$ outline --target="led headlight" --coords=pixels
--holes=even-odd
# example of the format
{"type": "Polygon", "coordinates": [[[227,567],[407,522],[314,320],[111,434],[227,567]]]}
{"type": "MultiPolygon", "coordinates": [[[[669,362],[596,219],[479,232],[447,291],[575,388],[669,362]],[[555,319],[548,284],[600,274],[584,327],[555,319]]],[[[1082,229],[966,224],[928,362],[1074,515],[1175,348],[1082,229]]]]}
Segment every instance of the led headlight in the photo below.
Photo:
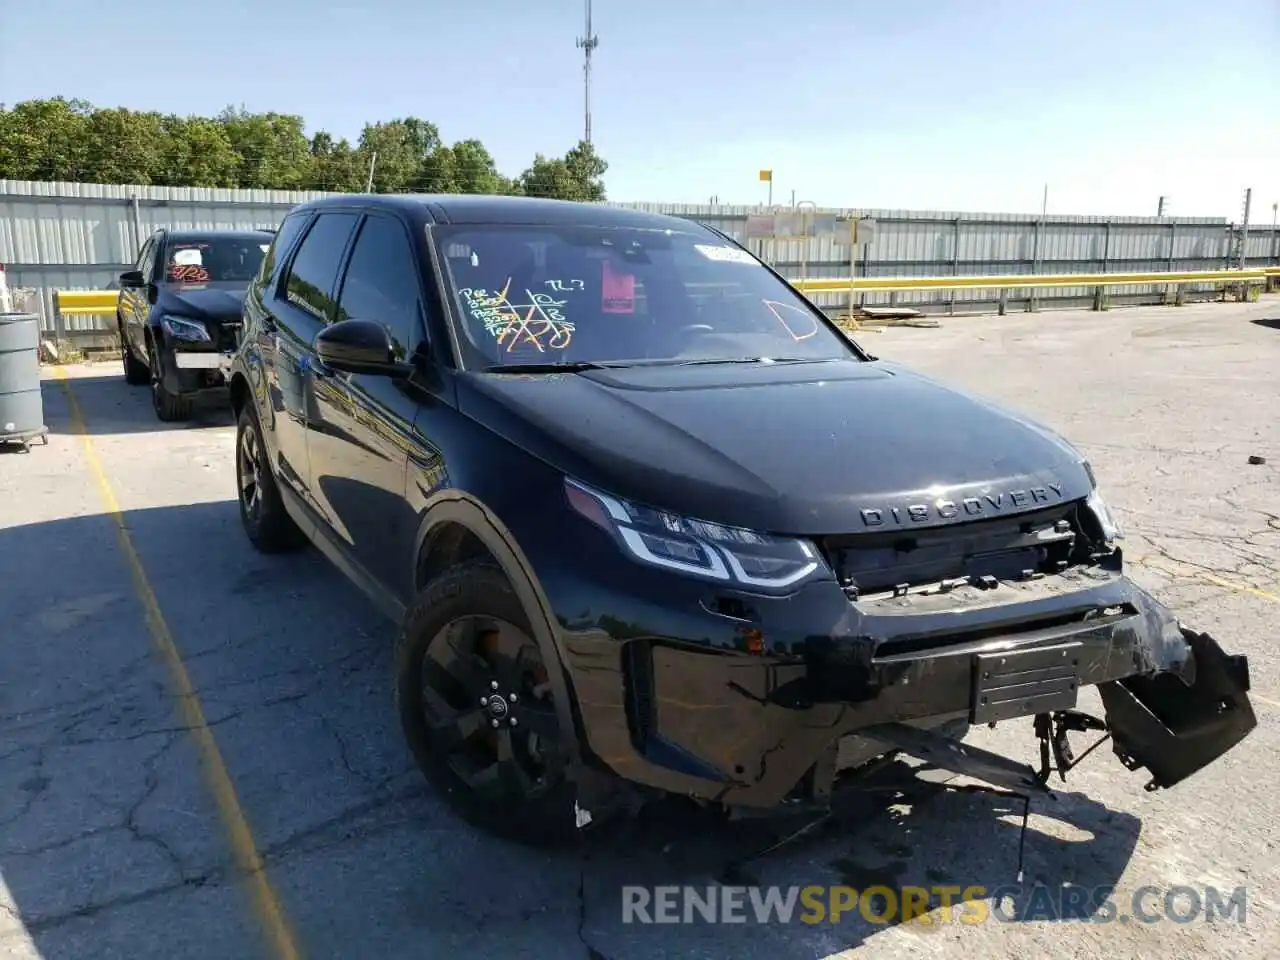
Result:
{"type": "Polygon", "coordinates": [[[1096,477],[1088,461],[1082,461],[1082,465],[1086,472],[1091,482],[1092,489],[1085,503],[1087,509],[1091,512],[1101,529],[1105,542],[1109,544],[1123,539],[1122,531],[1102,496],[1098,487],[1096,477]]]}
{"type": "Polygon", "coordinates": [[[565,481],[569,504],[582,516],[612,535],[626,553],[639,562],[711,580],[769,592],[791,590],[803,582],[831,575],[814,546],[805,540],[768,536],[753,531],[696,520],[624,501],[593,489],[571,479],[565,481]]]}
{"type": "Polygon", "coordinates": [[[173,339],[188,341],[210,342],[211,338],[205,326],[197,321],[171,315],[164,315],[161,319],[161,325],[164,331],[173,339]]]}

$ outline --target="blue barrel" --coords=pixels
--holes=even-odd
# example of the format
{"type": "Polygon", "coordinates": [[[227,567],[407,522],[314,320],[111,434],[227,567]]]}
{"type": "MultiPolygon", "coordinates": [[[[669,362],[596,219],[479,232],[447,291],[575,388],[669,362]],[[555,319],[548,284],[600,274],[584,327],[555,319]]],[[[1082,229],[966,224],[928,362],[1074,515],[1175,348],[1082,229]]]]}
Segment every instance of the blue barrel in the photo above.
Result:
{"type": "Polygon", "coordinates": [[[27,313],[0,313],[0,441],[28,441],[33,437],[46,435],[47,429],[44,420],[39,361],[39,324],[37,315],[27,313]]]}

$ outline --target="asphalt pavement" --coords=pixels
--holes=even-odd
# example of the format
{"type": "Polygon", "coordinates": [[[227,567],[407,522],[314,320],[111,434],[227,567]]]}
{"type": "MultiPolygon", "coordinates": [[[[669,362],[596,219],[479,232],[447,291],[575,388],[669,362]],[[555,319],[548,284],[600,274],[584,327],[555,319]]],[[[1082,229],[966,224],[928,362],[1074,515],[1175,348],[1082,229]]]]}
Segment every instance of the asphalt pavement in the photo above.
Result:
{"type": "MultiPolygon", "coordinates": [[[[454,817],[413,768],[392,711],[392,626],[314,550],[283,557],[258,556],[244,539],[234,501],[233,424],[215,409],[182,426],[157,422],[145,389],[125,386],[118,362],[48,370],[44,393],[49,445],[0,456],[0,958],[379,958],[731,957],[735,960],[811,960],[834,956],[1272,957],[1279,954],[1276,718],[1280,704],[1280,298],[1261,302],[942,319],[941,329],[892,329],[858,335],[870,350],[1017,407],[1070,437],[1089,456],[1124,529],[1132,576],[1231,651],[1249,654],[1260,727],[1228,757],[1173,790],[1151,793],[1103,747],[1048,800],[1035,801],[1023,839],[1021,802],[947,783],[865,801],[848,823],[748,865],[739,882],[763,886],[1002,887],[1016,883],[1020,841],[1025,838],[1025,888],[1111,890],[1118,915],[969,921],[934,910],[930,922],[874,923],[855,909],[836,923],[623,923],[623,885],[715,884],[730,861],[768,838],[763,830],[728,829],[676,808],[559,855],[535,852],[479,834],[454,817]],[[1208,920],[1188,899],[1246,888],[1246,915],[1208,920]],[[1127,919],[1136,894],[1155,912],[1172,889],[1180,918],[1127,919]]],[[[1035,762],[1030,720],[974,732],[972,742],[1035,762]]]]}

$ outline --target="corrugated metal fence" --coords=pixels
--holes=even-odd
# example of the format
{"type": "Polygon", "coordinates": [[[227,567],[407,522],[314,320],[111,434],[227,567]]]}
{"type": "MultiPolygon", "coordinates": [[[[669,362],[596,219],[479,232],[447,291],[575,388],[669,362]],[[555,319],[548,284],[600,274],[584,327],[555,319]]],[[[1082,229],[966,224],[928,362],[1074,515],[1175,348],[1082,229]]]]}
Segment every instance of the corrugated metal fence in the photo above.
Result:
{"type": "MultiPolygon", "coordinates": [[[[1222,269],[1239,254],[1240,229],[1219,218],[1078,217],[1010,215],[863,209],[819,209],[814,213],[876,220],[874,240],[855,251],[857,276],[909,276],[1222,269]]],[[[0,180],[0,263],[7,265],[10,287],[34,289],[43,329],[53,333],[55,318],[52,292],[57,289],[104,289],[114,287],[118,273],[131,263],[143,239],[156,227],[275,227],[293,205],[324,194],[285,191],[125,186],[0,180]]],[[[749,245],[788,277],[848,277],[851,247],[821,236],[807,240],[748,240],[749,245]]],[[[645,203],[616,205],[698,219],[743,240],[748,215],[764,212],[758,207],[645,203]]],[[[894,299],[930,310],[969,310],[990,308],[996,296],[987,290],[904,293],[894,299]]],[[[1271,226],[1251,228],[1244,239],[1246,263],[1256,266],[1280,264],[1280,237],[1271,226]]],[[[1041,303],[1067,306],[1091,302],[1093,290],[1064,288],[1040,296],[1041,303]]],[[[60,317],[67,332],[110,327],[100,317],[60,317]]],[[[1134,290],[1129,300],[1155,300],[1163,290],[1134,290]]],[[[886,302],[893,294],[860,294],[866,304],[886,302]]],[[[832,306],[848,301],[838,294],[816,296],[832,306]]]]}

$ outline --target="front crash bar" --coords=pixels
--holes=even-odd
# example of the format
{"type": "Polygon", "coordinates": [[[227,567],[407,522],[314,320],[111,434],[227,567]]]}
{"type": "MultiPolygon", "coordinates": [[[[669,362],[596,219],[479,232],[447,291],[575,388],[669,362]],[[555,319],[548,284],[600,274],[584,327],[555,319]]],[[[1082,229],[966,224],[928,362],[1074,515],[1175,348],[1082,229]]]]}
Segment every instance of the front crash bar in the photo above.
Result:
{"type": "Polygon", "coordinates": [[[1153,776],[1145,788],[1150,791],[1174,786],[1220,757],[1246,737],[1256,727],[1256,718],[1248,696],[1250,681],[1246,657],[1226,654],[1210,636],[1182,628],[1181,632],[1191,649],[1195,674],[1190,683],[1175,673],[1139,675],[1098,684],[1116,755],[1130,771],[1145,767],[1153,776]]]}

